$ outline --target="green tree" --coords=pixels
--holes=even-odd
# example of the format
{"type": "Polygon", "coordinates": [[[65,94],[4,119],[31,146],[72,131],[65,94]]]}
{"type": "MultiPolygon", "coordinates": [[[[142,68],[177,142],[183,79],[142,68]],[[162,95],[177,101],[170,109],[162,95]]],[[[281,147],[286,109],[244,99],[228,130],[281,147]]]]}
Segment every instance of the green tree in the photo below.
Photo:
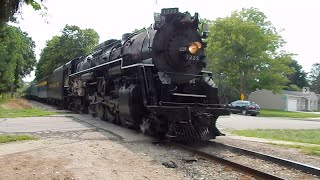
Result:
{"type": "Polygon", "coordinates": [[[309,86],[307,79],[307,73],[302,70],[303,67],[295,60],[292,60],[292,61],[289,66],[291,68],[294,70],[294,73],[288,76],[289,82],[287,85],[288,87],[283,88],[286,90],[301,90],[302,87],[306,87],[309,86]],[[291,86],[294,85],[296,86],[291,86]]]}
{"type": "Polygon", "coordinates": [[[87,29],[81,30],[78,26],[74,26],[66,25],[62,31],[62,36],[54,36],[51,40],[47,41],[46,46],[42,51],[40,55],[40,59],[37,65],[36,71],[35,75],[37,80],[45,77],[54,71],[53,70],[74,58],[88,54],[89,54],[98,43],[99,41],[99,36],[97,32],[92,29],[87,29]]]}
{"type": "Polygon", "coordinates": [[[210,27],[210,34],[208,40],[208,45],[206,49],[209,68],[216,74],[221,77],[223,77],[223,82],[228,89],[228,93],[235,98],[239,98],[242,92],[247,97],[248,94],[258,88],[261,89],[263,88],[275,91],[283,89],[288,81],[287,75],[293,72],[288,66],[292,60],[292,55],[280,50],[280,49],[285,43],[270,22],[266,20],[266,16],[261,12],[254,8],[244,9],[241,12],[235,11],[228,17],[216,19],[210,27]]]}
{"type": "Polygon", "coordinates": [[[284,89],[284,90],[295,91],[301,91],[301,88],[294,84],[290,84],[289,86],[284,89]]]}
{"type": "Polygon", "coordinates": [[[31,72],[35,65],[36,61],[34,51],[35,45],[31,38],[29,37],[27,33],[21,31],[21,29],[16,27],[12,26],[5,25],[0,31],[0,93],[8,91],[13,84],[16,89],[21,85],[21,79],[31,72]]]}
{"type": "Polygon", "coordinates": [[[316,92],[314,93],[320,94],[320,63],[316,63],[312,65],[312,68],[309,74],[310,85],[311,91],[316,92]]]}
{"type": "MultiPolygon", "coordinates": [[[[18,14],[20,9],[24,4],[32,6],[34,10],[46,10],[46,7],[43,6],[43,4],[39,3],[34,0],[1,0],[0,3],[0,28],[2,28],[7,22],[12,21],[16,21],[15,15],[18,14]]],[[[43,0],[41,0],[42,3],[43,0]]]]}

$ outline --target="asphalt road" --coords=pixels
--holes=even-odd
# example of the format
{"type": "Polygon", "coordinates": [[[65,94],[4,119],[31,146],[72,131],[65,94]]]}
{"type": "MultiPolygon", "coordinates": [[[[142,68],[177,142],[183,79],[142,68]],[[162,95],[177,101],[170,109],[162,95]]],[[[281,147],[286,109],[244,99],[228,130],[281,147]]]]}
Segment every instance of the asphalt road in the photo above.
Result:
{"type": "MultiPolygon", "coordinates": [[[[88,115],[82,115],[76,114],[74,115],[69,115],[66,117],[62,116],[40,117],[16,118],[0,118],[0,132],[5,134],[10,133],[47,133],[69,131],[85,130],[101,128],[102,130],[114,133],[117,138],[126,138],[130,141],[136,139],[127,134],[133,132],[125,132],[128,131],[120,127],[100,120],[92,117],[88,115]]],[[[320,128],[320,120],[303,120],[279,118],[274,118],[258,117],[238,115],[233,114],[230,116],[225,116],[218,119],[217,125],[219,129],[265,129],[313,129],[320,128]]]]}
{"type": "Polygon", "coordinates": [[[66,115],[68,116],[58,115],[60,116],[38,117],[10,118],[0,118],[0,134],[36,134],[42,136],[46,136],[56,135],[58,136],[67,132],[86,131],[94,131],[102,133],[110,139],[118,139],[127,142],[141,141],[146,140],[151,138],[147,137],[138,132],[121,127],[101,120],[97,118],[94,118],[89,115],[71,114],[66,115]]]}
{"type": "Polygon", "coordinates": [[[280,118],[270,117],[248,116],[232,114],[230,114],[232,115],[228,116],[219,117],[217,124],[218,128],[221,129],[316,129],[320,128],[320,119],[300,119],[280,118]]]}

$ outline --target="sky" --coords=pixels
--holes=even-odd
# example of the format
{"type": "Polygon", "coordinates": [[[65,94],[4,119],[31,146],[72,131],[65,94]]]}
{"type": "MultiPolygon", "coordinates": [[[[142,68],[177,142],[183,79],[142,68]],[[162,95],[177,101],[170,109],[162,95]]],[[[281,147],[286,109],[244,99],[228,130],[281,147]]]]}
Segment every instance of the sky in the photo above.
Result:
{"type": "MultiPolygon", "coordinates": [[[[41,50],[45,47],[46,41],[56,35],[60,35],[62,30],[66,24],[79,26],[81,28],[92,28],[97,31],[100,37],[100,42],[113,38],[121,39],[122,34],[145,27],[149,27],[153,22],[153,16],[154,12],[160,12],[161,8],[165,8],[178,7],[181,12],[189,11],[192,15],[197,11],[201,18],[206,18],[212,20],[229,16],[234,11],[239,11],[243,8],[248,8],[253,7],[264,13],[286,42],[283,50],[296,54],[294,58],[302,66],[304,71],[309,72],[313,63],[320,62],[319,46],[320,40],[320,26],[318,18],[320,15],[320,10],[317,0],[294,0],[296,1],[288,0],[89,0],[45,0],[44,5],[48,8],[46,17],[40,16],[38,11],[34,11],[30,6],[23,6],[21,17],[18,26],[30,36],[35,41],[36,47],[35,51],[37,56],[38,61],[41,50]]],[[[25,81],[31,81],[34,77],[34,71],[30,75],[24,78],[25,81]]]]}

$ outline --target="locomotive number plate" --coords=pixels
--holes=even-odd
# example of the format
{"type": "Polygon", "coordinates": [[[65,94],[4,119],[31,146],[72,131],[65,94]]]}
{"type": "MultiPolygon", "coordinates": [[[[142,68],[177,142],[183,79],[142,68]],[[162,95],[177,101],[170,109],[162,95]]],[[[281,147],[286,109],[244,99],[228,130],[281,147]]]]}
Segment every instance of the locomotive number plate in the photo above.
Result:
{"type": "Polygon", "coordinates": [[[186,57],[187,60],[199,61],[199,56],[196,56],[187,54],[186,57]]]}
{"type": "Polygon", "coordinates": [[[163,11],[160,13],[165,14],[174,14],[179,12],[179,9],[177,8],[166,8],[161,10],[163,11]]]}

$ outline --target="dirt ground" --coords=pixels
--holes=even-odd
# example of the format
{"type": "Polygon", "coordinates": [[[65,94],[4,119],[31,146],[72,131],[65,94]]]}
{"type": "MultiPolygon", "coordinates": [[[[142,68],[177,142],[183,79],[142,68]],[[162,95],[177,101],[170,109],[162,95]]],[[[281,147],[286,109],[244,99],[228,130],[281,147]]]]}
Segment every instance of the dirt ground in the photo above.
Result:
{"type": "MultiPolygon", "coordinates": [[[[155,164],[152,159],[142,154],[134,153],[121,145],[116,143],[100,133],[91,130],[87,131],[71,131],[55,134],[39,134],[40,141],[19,142],[4,144],[0,144],[0,180],[33,179],[100,179],[185,179],[182,173],[174,170],[166,168],[160,164],[155,164]]],[[[0,107],[7,109],[28,109],[33,105],[24,99],[18,98],[9,101],[0,107]]],[[[33,135],[37,135],[35,132],[33,135]]]]}
{"type": "Polygon", "coordinates": [[[28,148],[33,144],[39,148],[14,153],[10,153],[0,156],[0,179],[12,180],[15,179],[97,179],[179,179],[185,179],[185,174],[173,169],[166,168],[160,164],[155,164],[152,159],[145,155],[132,152],[126,148],[109,140],[86,140],[82,141],[74,140],[61,139],[59,140],[48,140],[40,142],[19,143],[5,145],[7,149],[11,146],[19,146],[19,149],[28,148]]]}

